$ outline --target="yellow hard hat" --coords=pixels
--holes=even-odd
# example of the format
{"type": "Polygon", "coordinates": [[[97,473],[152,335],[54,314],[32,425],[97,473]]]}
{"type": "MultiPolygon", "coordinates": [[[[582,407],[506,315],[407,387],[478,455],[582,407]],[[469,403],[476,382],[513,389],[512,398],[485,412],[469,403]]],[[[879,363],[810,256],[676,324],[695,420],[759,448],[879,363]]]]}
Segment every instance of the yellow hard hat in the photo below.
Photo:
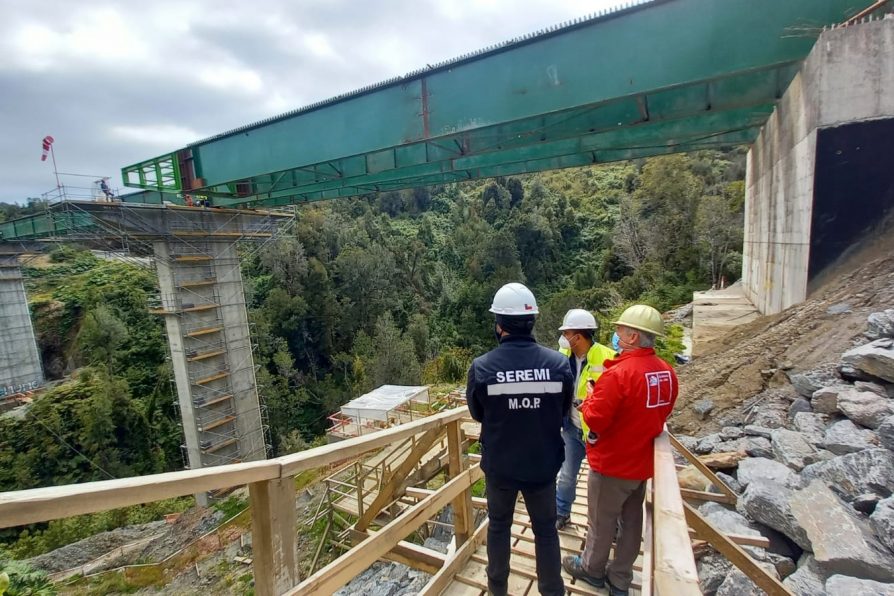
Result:
{"type": "Polygon", "coordinates": [[[664,324],[658,311],[652,307],[645,305],[634,305],[627,308],[613,325],[619,325],[643,331],[659,336],[665,336],[664,324]]]}

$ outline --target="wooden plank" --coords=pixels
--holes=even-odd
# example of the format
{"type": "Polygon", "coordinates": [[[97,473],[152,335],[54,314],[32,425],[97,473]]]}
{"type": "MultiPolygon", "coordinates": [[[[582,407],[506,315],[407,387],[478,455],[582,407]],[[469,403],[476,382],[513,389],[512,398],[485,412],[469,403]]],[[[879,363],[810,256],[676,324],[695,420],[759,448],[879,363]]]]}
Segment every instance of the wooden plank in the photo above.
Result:
{"type": "Polygon", "coordinates": [[[199,407],[205,407],[219,403],[233,398],[232,394],[225,394],[223,395],[204,402],[200,404],[195,404],[199,407]]]}
{"type": "Polygon", "coordinates": [[[213,445],[206,449],[201,450],[204,453],[213,453],[228,446],[238,443],[236,438],[231,438],[218,443],[213,445]]]}
{"type": "Polygon", "coordinates": [[[366,507],[355,526],[358,531],[365,531],[369,525],[382,510],[387,505],[397,497],[399,488],[409,474],[419,462],[421,458],[439,438],[442,432],[440,426],[428,430],[419,438],[407,457],[395,468],[386,483],[378,493],[369,507],[366,507]]]}
{"type": "MultiPolygon", "coordinates": [[[[437,573],[445,563],[447,559],[447,555],[431,549],[406,541],[402,540],[387,554],[383,558],[406,565],[415,569],[431,574],[437,573]]],[[[353,545],[358,544],[370,536],[375,535],[376,531],[361,531],[351,527],[349,531],[353,545]]]]}
{"type": "Polygon", "coordinates": [[[223,330],[223,326],[217,326],[213,327],[210,327],[198,329],[194,331],[190,332],[185,335],[188,337],[201,337],[199,336],[215,333],[223,330]]]}
{"type": "Polygon", "coordinates": [[[794,596],[792,592],[781,582],[761,567],[740,547],[718,530],[692,507],[684,503],[686,518],[688,522],[697,533],[707,539],[710,544],[770,596],[794,596]]]}
{"type": "Polygon", "coordinates": [[[652,557],[654,562],[653,590],[662,595],[687,596],[700,595],[697,572],[683,507],[683,502],[679,490],[673,456],[666,429],[655,441],[653,489],[654,493],[653,506],[655,539],[652,557]]]}
{"type": "MultiPolygon", "coordinates": [[[[753,536],[733,534],[725,534],[725,536],[735,543],[742,546],[752,546],[766,549],[769,548],[769,539],[762,536],[753,536]]],[[[706,538],[701,535],[694,529],[690,528],[690,537],[696,540],[706,540],[706,538]]]]}
{"type": "Polygon", "coordinates": [[[227,371],[222,371],[197,380],[196,380],[194,384],[199,385],[203,385],[229,376],[231,374],[227,371]]]}
{"type": "Polygon", "coordinates": [[[222,355],[227,352],[224,350],[209,351],[211,352],[200,353],[192,357],[187,357],[187,362],[194,362],[222,355]]]}
{"type": "Polygon", "coordinates": [[[432,428],[445,426],[446,424],[467,414],[467,407],[463,406],[436,415],[347,440],[278,458],[283,467],[283,475],[293,476],[303,471],[316,468],[336,462],[355,458],[365,453],[402,440],[432,428]]]}
{"type": "Polygon", "coordinates": [[[206,425],[202,425],[197,427],[200,432],[208,431],[226,424],[235,420],[236,416],[228,415],[222,417],[217,420],[206,425]]]}
{"type": "Polygon", "coordinates": [[[107,510],[257,482],[280,477],[280,463],[276,460],[251,462],[105,481],[101,481],[0,493],[0,528],[11,527],[107,510]]]}
{"type": "Polygon", "coordinates": [[[461,492],[469,489],[483,474],[479,466],[475,466],[445,484],[439,491],[406,510],[403,515],[393,521],[349,551],[302,582],[286,594],[326,594],[334,592],[379,558],[394,548],[402,538],[420,527],[433,515],[449,503],[461,492]]]}
{"type": "Polygon", "coordinates": [[[672,446],[688,461],[694,466],[716,487],[725,495],[732,499],[732,503],[736,503],[738,497],[735,492],[731,489],[703,462],[676,439],[672,434],[668,433],[668,438],[672,446]]]}
{"type": "MultiPolygon", "coordinates": [[[[453,500],[454,530],[455,543],[458,548],[467,541],[473,531],[474,515],[471,498],[471,491],[464,491],[453,500]]],[[[468,466],[468,462],[464,460],[462,451],[463,439],[461,421],[457,420],[447,424],[448,454],[449,462],[448,467],[449,477],[453,478],[459,476],[468,466]]]]}
{"type": "Polygon", "coordinates": [[[431,574],[437,573],[446,563],[447,559],[447,555],[410,542],[401,541],[395,548],[385,555],[386,559],[401,563],[418,570],[431,574]]]}
{"type": "Polygon", "coordinates": [[[731,497],[725,494],[720,494],[684,488],[680,488],[681,496],[685,499],[689,499],[701,501],[707,501],[723,503],[734,505],[736,502],[736,497],[731,497]]]}
{"type": "Polygon", "coordinates": [[[463,567],[486,538],[489,519],[485,519],[481,526],[473,532],[472,536],[453,554],[444,565],[429,581],[420,592],[419,596],[439,596],[449,584],[458,571],[463,567]]]}
{"type": "MultiPolygon", "coordinates": [[[[407,487],[405,491],[406,495],[419,499],[424,498],[436,492],[430,489],[424,489],[416,487],[407,487]]],[[[474,508],[479,509],[487,509],[487,502],[486,498],[480,497],[472,497],[472,503],[474,508]]]]}
{"type": "Polygon", "coordinates": [[[249,484],[249,490],[252,526],[252,564],[255,581],[255,593],[259,596],[275,596],[292,587],[299,579],[296,545],[295,481],[291,478],[279,478],[271,480],[249,484]]]}

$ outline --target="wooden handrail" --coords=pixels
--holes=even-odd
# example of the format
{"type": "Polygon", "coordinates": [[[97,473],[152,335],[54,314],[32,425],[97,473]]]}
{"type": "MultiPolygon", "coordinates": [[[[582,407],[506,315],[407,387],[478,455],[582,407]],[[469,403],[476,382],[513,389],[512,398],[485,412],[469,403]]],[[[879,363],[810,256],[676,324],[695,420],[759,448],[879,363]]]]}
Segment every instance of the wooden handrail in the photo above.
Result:
{"type": "Polygon", "coordinates": [[[653,514],[651,562],[653,566],[651,587],[655,594],[662,596],[671,595],[678,596],[701,595],[699,580],[689,535],[689,529],[684,512],[669,435],[667,429],[655,439],[654,474],[652,482],[653,492],[652,500],[653,514]]]}
{"type": "Polygon", "coordinates": [[[0,528],[16,526],[103,511],[207,491],[220,489],[279,478],[281,474],[281,464],[276,460],[225,465],[197,470],[191,470],[120,479],[0,493],[0,528]]]}
{"type": "Polygon", "coordinates": [[[269,460],[111,480],[0,493],[0,528],[16,526],[108,510],[203,492],[293,476],[304,471],[321,467],[343,460],[351,459],[432,428],[442,427],[467,415],[467,407],[461,407],[375,433],[269,460]]]}

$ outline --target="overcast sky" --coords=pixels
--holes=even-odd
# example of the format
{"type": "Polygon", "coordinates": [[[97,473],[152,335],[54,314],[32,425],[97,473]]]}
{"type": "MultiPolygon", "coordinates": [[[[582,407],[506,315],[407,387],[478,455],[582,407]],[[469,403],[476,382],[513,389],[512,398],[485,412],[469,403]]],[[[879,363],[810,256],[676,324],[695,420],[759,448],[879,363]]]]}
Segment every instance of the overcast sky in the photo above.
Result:
{"type": "MultiPolygon", "coordinates": [[[[20,201],[55,188],[51,162],[40,162],[42,138],[53,135],[59,171],[110,177],[113,188],[120,186],[120,167],[176,149],[192,141],[351,90],[538,29],[621,3],[616,0],[158,0],[147,1],[53,0],[0,0],[0,201],[20,201]]],[[[91,178],[62,177],[65,185],[91,185],[91,178]]]]}

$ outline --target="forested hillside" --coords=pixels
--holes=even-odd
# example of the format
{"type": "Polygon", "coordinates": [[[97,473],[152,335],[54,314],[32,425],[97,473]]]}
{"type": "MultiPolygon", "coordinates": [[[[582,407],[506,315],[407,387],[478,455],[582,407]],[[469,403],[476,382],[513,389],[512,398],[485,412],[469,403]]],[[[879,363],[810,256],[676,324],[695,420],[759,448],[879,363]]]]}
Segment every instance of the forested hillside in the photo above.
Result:
{"type": "MultiPolygon", "coordinates": [[[[301,206],[293,236],[245,253],[243,271],[254,336],[258,344],[259,384],[269,412],[274,448],[277,454],[302,449],[324,432],[326,417],[348,399],[382,383],[461,382],[471,357],[493,347],[493,321],[487,310],[494,291],[506,281],[524,281],[536,292],[543,313],[536,329],[541,343],[554,346],[561,316],[570,306],[592,309],[605,322],[631,301],[644,301],[662,309],[689,301],[692,290],[707,288],[723,275],[733,281],[740,269],[744,152],[736,150],[726,153],[710,152],[374,195],[363,198],[301,206]]],[[[181,468],[180,434],[161,321],[146,311],[156,292],[153,272],[126,264],[98,260],[89,253],[60,248],[47,263],[24,268],[47,372],[52,376],[71,375],[71,380],[45,392],[22,420],[0,418],[0,486],[7,490],[156,472],[181,468]]],[[[603,341],[612,331],[604,324],[603,341]]]]}

